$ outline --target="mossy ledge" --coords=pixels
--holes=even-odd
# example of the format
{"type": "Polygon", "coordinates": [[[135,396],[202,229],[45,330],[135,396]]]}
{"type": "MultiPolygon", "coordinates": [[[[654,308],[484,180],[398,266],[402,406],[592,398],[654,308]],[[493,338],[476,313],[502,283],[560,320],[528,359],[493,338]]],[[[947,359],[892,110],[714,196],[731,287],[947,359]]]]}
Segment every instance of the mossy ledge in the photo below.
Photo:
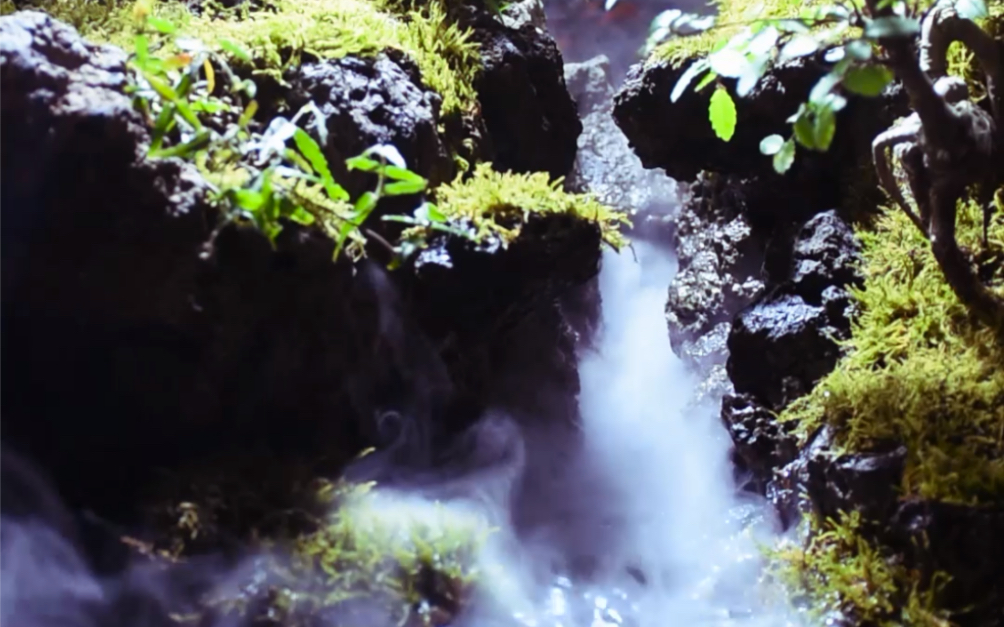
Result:
{"type": "Polygon", "coordinates": [[[253,73],[281,78],[284,70],[299,63],[305,55],[321,59],[336,59],[351,55],[367,57],[389,48],[405,52],[417,63],[425,84],[443,97],[443,114],[472,112],[477,104],[473,85],[480,65],[477,45],[469,40],[470,33],[452,22],[447,16],[446,6],[439,2],[426,3],[422,8],[394,10],[402,5],[378,0],[271,0],[256,9],[251,5],[242,5],[234,9],[220,10],[207,5],[196,14],[184,4],[173,0],[153,1],[110,0],[106,5],[82,0],[33,0],[17,3],[5,0],[1,12],[6,15],[17,9],[36,8],[72,25],[87,39],[100,43],[110,43],[128,50],[132,49],[137,23],[150,16],[167,20],[179,28],[180,32],[212,46],[227,40],[250,53],[253,73]]]}
{"type": "MultiPolygon", "coordinates": [[[[903,213],[888,208],[875,224],[858,228],[863,245],[863,287],[851,290],[859,310],[841,362],[809,393],[781,411],[780,420],[794,423],[803,444],[824,425],[834,434],[834,455],[864,453],[894,445],[904,444],[907,454],[899,492],[901,500],[997,508],[1004,500],[1004,355],[1000,332],[976,321],[952,293],[932,255],[929,244],[903,213]]],[[[804,546],[784,545],[772,553],[777,573],[797,597],[824,613],[834,611],[866,624],[939,626],[955,624],[940,592],[952,579],[944,572],[927,573],[924,579],[906,565],[898,551],[884,544],[882,529],[889,521],[865,520],[852,511],[838,520],[808,521],[811,540],[804,546]]],[[[1001,214],[1001,188],[986,247],[982,241],[983,212],[971,201],[959,205],[958,237],[961,245],[973,252],[983,280],[998,292],[1004,291],[1004,218],[1001,214]]]]}

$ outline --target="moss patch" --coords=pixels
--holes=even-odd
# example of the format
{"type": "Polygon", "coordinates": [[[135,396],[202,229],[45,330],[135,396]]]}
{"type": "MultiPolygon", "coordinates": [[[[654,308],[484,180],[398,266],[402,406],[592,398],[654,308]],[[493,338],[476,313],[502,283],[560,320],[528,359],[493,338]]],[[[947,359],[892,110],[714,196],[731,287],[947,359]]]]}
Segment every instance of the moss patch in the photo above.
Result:
{"type": "Polygon", "coordinates": [[[451,221],[467,221],[473,225],[478,240],[494,236],[507,243],[519,235],[521,227],[533,214],[567,214],[597,224],[606,243],[618,250],[628,242],[619,229],[623,225],[631,225],[627,216],[599,202],[589,195],[567,193],[562,190],[562,178],[551,182],[547,173],[521,174],[495,172],[487,162],[477,165],[472,175],[439,187],[435,192],[440,211],[451,221]]]}
{"type": "MultiPolygon", "coordinates": [[[[443,96],[443,113],[468,112],[474,109],[476,98],[473,83],[480,66],[478,46],[469,40],[470,33],[448,19],[444,3],[433,2],[397,14],[389,8],[393,5],[376,0],[269,0],[268,6],[260,10],[207,11],[195,16],[180,2],[167,2],[111,0],[107,5],[86,0],[35,0],[32,5],[74,26],[85,37],[131,49],[138,16],[153,15],[176,24],[183,34],[215,47],[226,40],[239,46],[250,54],[254,72],[280,78],[283,70],[299,64],[305,55],[323,59],[340,58],[351,55],[367,57],[389,48],[403,51],[416,61],[427,86],[443,96]]],[[[13,3],[4,3],[4,12],[13,11],[13,3]]]]}
{"type": "MultiPolygon", "coordinates": [[[[881,218],[875,231],[860,233],[864,246],[864,288],[853,293],[861,310],[846,346],[848,354],[811,394],[795,402],[781,414],[783,420],[796,420],[803,435],[825,422],[834,428],[838,444],[848,451],[866,450],[879,442],[903,442],[909,450],[903,488],[904,494],[962,503],[999,502],[1004,493],[1004,351],[996,332],[974,321],[947,285],[926,241],[901,212],[890,210],[881,218]]],[[[1004,290],[1004,221],[999,208],[991,227],[988,248],[982,251],[982,212],[971,202],[960,206],[958,225],[960,245],[978,253],[984,278],[994,289],[1004,290]]]]}
{"type": "Polygon", "coordinates": [[[257,466],[251,458],[191,468],[174,478],[161,505],[151,508],[158,533],[151,544],[129,542],[143,553],[157,556],[166,564],[177,564],[203,552],[217,553],[223,545],[249,546],[257,556],[249,570],[238,574],[232,586],[204,598],[194,621],[203,620],[207,614],[245,617],[287,627],[377,624],[423,625],[440,624],[466,607],[482,574],[479,553],[491,530],[485,519],[476,513],[420,499],[376,491],[373,484],[350,484],[311,477],[310,467],[260,457],[257,466]]]}
{"type": "Polygon", "coordinates": [[[795,604],[805,607],[810,617],[821,622],[834,613],[850,617],[857,623],[882,626],[945,627],[950,624],[944,612],[935,609],[933,591],[921,592],[918,585],[919,575],[904,568],[858,535],[861,522],[858,512],[854,512],[837,520],[811,521],[811,539],[803,546],[787,543],[767,552],[772,561],[769,577],[783,584],[792,595],[795,604]]]}

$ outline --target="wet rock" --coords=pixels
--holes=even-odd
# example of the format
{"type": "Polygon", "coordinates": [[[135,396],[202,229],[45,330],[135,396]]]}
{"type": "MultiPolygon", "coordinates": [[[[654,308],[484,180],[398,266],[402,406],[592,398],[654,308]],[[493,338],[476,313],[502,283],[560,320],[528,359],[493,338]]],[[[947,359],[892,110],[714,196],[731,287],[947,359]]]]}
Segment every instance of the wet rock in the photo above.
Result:
{"type": "Polygon", "coordinates": [[[761,300],[739,314],[734,322],[728,339],[729,357],[727,364],[728,372],[737,392],[751,394],[770,408],[779,409],[792,400],[808,392],[818,380],[833,369],[840,354],[835,338],[837,334],[823,308],[810,305],[798,295],[778,294],[761,300]]]}
{"type": "Polygon", "coordinates": [[[952,621],[962,625],[997,626],[1004,615],[1004,510],[999,507],[977,506],[919,500],[910,500],[901,504],[889,523],[889,541],[905,555],[909,566],[920,570],[923,581],[929,581],[938,571],[949,574],[950,578],[939,597],[943,605],[956,611],[952,621]]]}
{"type": "Polygon", "coordinates": [[[396,147],[411,170],[429,179],[433,186],[453,179],[455,166],[440,138],[438,127],[441,96],[423,86],[418,68],[400,52],[391,51],[366,59],[351,57],[303,64],[287,73],[285,80],[293,85],[286,98],[294,112],[310,101],[316,105],[326,121],[327,141],[323,147],[335,179],[342,182],[353,196],[372,188],[372,174],[347,171],[345,160],[376,144],[389,144],[396,147]]]}
{"type": "Polygon", "coordinates": [[[707,108],[711,89],[699,94],[690,89],[674,104],[668,97],[687,65],[676,68],[664,63],[638,64],[631,69],[615,100],[614,116],[646,167],[662,167],[669,175],[681,180],[691,180],[704,170],[755,180],[764,198],[754,206],[764,211],[764,219],[803,219],[843,199],[845,178],[841,173],[858,165],[860,155],[866,155],[872,138],[887,127],[899,115],[905,115],[905,101],[898,95],[877,99],[851,98],[847,107],[838,114],[838,123],[843,130],[826,153],[800,154],[791,170],[783,176],[774,173],[769,159],[759,153],[759,142],[771,133],[787,134],[789,126],[788,119],[806,99],[813,85],[829,69],[815,56],[790,61],[771,70],[748,97],[736,98],[737,112],[736,133],[727,144],[717,138],[707,120],[707,108]]]}
{"type": "Polygon", "coordinates": [[[691,185],[689,197],[678,215],[675,240],[679,269],[670,285],[666,311],[671,343],[676,354],[702,372],[726,360],[724,337],[733,317],[763,290],[760,272],[763,245],[761,236],[755,233],[743,214],[744,200],[742,193],[723,177],[708,176],[691,185]]]}
{"type": "Polygon", "coordinates": [[[565,84],[562,57],[552,38],[543,30],[528,22],[517,29],[508,27],[496,19],[491,12],[470,6],[457,9],[466,12],[460,20],[460,24],[473,29],[472,40],[480,44],[483,67],[475,83],[482,115],[492,148],[494,167],[499,170],[523,173],[543,171],[557,177],[566,175],[573,167],[578,137],[583,128],[565,84]]]}
{"type": "Polygon", "coordinates": [[[566,187],[576,192],[591,192],[602,202],[628,213],[632,218],[636,235],[647,236],[670,241],[674,230],[674,218],[681,200],[679,185],[660,171],[646,169],[631,149],[626,139],[612,118],[612,86],[609,79],[609,62],[602,56],[580,64],[565,65],[565,76],[570,92],[577,102],[583,125],[583,132],[579,137],[574,169],[566,181],[566,187]]]}
{"type": "Polygon", "coordinates": [[[860,244],[850,226],[838,216],[834,209],[813,216],[802,228],[793,249],[793,266],[791,279],[795,292],[812,304],[833,303],[840,299],[839,288],[854,284],[860,284],[861,279],[856,267],[860,262],[860,244]]]}
{"type": "Polygon", "coordinates": [[[750,491],[763,494],[768,481],[772,479],[774,470],[778,469],[794,460],[798,452],[797,443],[791,432],[791,425],[779,422],[775,415],[749,395],[726,395],[722,401],[722,419],[734,443],[734,457],[738,462],[738,471],[750,474],[744,488],[750,491]]]}
{"type": "Polygon", "coordinates": [[[905,446],[897,446],[888,451],[836,455],[819,451],[808,459],[805,489],[815,511],[824,519],[838,516],[840,512],[859,511],[865,521],[884,521],[889,519],[897,507],[899,491],[901,487],[907,452],[905,446]]]}

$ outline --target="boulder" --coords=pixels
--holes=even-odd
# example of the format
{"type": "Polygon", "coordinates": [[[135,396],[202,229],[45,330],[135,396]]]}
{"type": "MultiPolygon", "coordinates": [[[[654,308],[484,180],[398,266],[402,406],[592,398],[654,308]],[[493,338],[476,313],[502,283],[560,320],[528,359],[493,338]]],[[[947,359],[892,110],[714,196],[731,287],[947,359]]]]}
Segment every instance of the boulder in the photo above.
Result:
{"type": "Polygon", "coordinates": [[[772,409],[780,409],[789,402],[811,390],[817,381],[833,369],[841,352],[836,342],[837,332],[823,308],[810,305],[801,296],[781,293],[761,300],[739,314],[733,324],[728,340],[729,357],[727,364],[728,372],[737,392],[750,394],[772,409]]]}
{"type": "Polygon", "coordinates": [[[427,178],[433,186],[452,180],[455,173],[455,165],[438,132],[441,96],[423,86],[418,68],[402,52],[388,51],[366,59],[351,57],[305,63],[287,72],[284,78],[291,86],[285,99],[294,111],[312,101],[324,117],[328,140],[323,148],[334,176],[354,197],[374,187],[373,174],[348,171],[344,162],[376,144],[388,144],[397,147],[409,169],[427,178]]]}
{"type": "Polygon", "coordinates": [[[779,422],[775,415],[749,395],[728,394],[722,400],[722,419],[734,444],[734,456],[740,476],[747,475],[744,488],[755,493],[763,494],[767,484],[773,477],[774,471],[794,460],[798,452],[797,443],[791,432],[792,425],[779,422]]]}

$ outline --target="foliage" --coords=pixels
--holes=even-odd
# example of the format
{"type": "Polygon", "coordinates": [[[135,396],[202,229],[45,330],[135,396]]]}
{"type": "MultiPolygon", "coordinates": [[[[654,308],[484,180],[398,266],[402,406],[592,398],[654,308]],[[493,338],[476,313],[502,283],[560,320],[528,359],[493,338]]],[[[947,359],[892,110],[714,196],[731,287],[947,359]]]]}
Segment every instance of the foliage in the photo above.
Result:
{"type": "Polygon", "coordinates": [[[601,204],[590,195],[570,194],[561,189],[562,179],[551,181],[546,173],[521,174],[495,172],[489,163],[480,163],[469,177],[459,177],[452,183],[438,187],[434,192],[438,205],[435,210],[444,218],[468,229],[473,239],[479,242],[497,241],[504,245],[518,237],[522,225],[534,214],[568,214],[597,224],[606,243],[617,251],[628,242],[619,229],[620,225],[631,225],[626,215],[601,204]]]}
{"type": "MultiPolygon", "coordinates": [[[[847,353],[835,369],[809,395],[794,402],[781,415],[782,420],[795,420],[803,437],[823,423],[833,426],[839,446],[851,451],[865,450],[876,444],[891,441],[903,442],[909,448],[903,488],[906,495],[966,503],[993,502],[1004,498],[1004,351],[993,330],[976,322],[951,291],[922,236],[901,212],[889,212],[881,218],[875,231],[860,232],[864,245],[864,289],[853,291],[860,311],[854,322],[853,336],[846,344],[847,353]]],[[[980,253],[982,275],[993,290],[1004,293],[1004,221],[999,214],[990,227],[988,247],[980,253]]],[[[982,245],[982,212],[971,202],[959,207],[959,237],[963,245],[977,251],[982,245]]]]}
{"type": "MultiPolygon", "coordinates": [[[[362,194],[352,205],[345,189],[334,180],[320,145],[295,122],[305,115],[313,116],[313,127],[324,143],[326,128],[318,110],[310,104],[291,119],[276,117],[262,134],[251,130],[249,123],[257,106],[254,99],[242,110],[234,104],[241,96],[254,97],[255,83],[238,79],[230,68],[223,49],[214,50],[196,40],[175,41],[174,47],[184,51],[164,58],[150,53],[150,37],[142,33],[135,38],[135,51],[130,60],[133,82],[129,87],[138,108],[151,121],[152,137],[149,152],[152,158],[181,157],[194,161],[212,187],[211,199],[229,220],[248,218],[273,239],[281,229],[281,220],[286,219],[306,225],[315,224],[336,241],[335,258],[346,246],[354,259],[362,255],[367,240],[360,230],[383,196],[418,194],[425,189],[426,180],[408,170],[394,147],[377,146],[346,162],[349,168],[374,172],[379,177],[374,191],[362,194]],[[225,80],[217,85],[217,71],[225,80]],[[286,145],[292,139],[296,149],[286,145]]],[[[178,31],[172,23],[148,16],[148,22],[164,35],[172,36],[178,31]]],[[[238,56],[246,54],[236,44],[228,43],[225,50],[238,56]]]]}
{"type": "Polygon", "coordinates": [[[717,136],[724,141],[729,141],[734,134],[737,120],[737,113],[734,101],[724,88],[719,88],[712,94],[709,109],[709,118],[713,129],[717,136]]]}
{"type": "Polygon", "coordinates": [[[918,575],[897,564],[863,538],[858,531],[862,523],[859,512],[841,515],[839,520],[811,521],[812,531],[805,545],[801,546],[788,542],[767,551],[771,561],[767,574],[787,587],[795,603],[806,608],[811,618],[822,621],[829,615],[837,613],[854,618],[855,622],[890,627],[906,626],[917,627],[947,627],[949,623],[945,613],[934,609],[934,598],[937,587],[920,592],[918,575]]]}
{"type": "Polygon", "coordinates": [[[268,75],[281,82],[284,71],[299,64],[306,57],[329,59],[350,56],[372,56],[388,48],[400,50],[408,54],[419,67],[424,83],[443,97],[443,113],[467,113],[474,109],[476,98],[473,83],[480,68],[478,47],[470,38],[470,33],[449,20],[443,2],[431,2],[396,14],[392,9],[401,5],[390,0],[269,0],[267,8],[252,10],[245,6],[236,9],[193,13],[179,0],[111,0],[107,3],[96,3],[89,0],[33,0],[32,4],[69,23],[90,39],[115,44],[127,49],[131,46],[137,24],[143,25],[148,17],[175,24],[184,35],[205,43],[209,48],[218,49],[234,65],[248,65],[255,75],[268,75]],[[234,43],[248,55],[234,55],[227,43],[234,43]]]}

